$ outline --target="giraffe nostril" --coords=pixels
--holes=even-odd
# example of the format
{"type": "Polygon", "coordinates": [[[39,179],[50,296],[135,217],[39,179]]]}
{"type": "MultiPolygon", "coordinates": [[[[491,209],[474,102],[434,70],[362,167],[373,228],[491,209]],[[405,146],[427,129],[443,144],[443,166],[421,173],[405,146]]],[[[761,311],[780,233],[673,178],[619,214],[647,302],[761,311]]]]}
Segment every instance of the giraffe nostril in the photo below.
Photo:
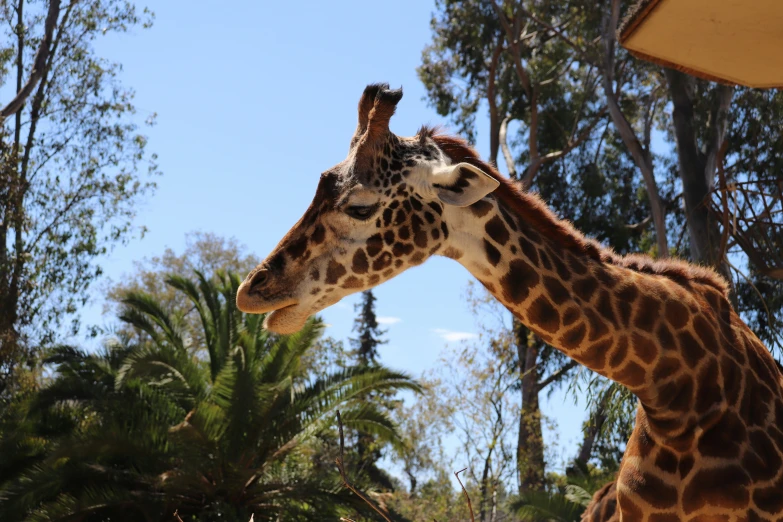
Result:
{"type": "Polygon", "coordinates": [[[256,292],[267,283],[268,279],[268,270],[264,269],[261,269],[254,274],[251,278],[249,292],[256,292]]]}

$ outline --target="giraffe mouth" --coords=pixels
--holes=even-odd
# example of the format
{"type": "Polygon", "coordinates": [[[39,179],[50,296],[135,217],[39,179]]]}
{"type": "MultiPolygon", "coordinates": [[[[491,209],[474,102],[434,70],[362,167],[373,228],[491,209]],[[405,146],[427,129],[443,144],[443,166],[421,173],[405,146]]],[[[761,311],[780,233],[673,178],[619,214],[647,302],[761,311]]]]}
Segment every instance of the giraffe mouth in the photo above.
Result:
{"type": "Polygon", "coordinates": [[[302,310],[298,302],[295,302],[270,311],[264,319],[263,327],[268,330],[274,333],[283,335],[296,333],[303,327],[310,314],[302,310]]]}

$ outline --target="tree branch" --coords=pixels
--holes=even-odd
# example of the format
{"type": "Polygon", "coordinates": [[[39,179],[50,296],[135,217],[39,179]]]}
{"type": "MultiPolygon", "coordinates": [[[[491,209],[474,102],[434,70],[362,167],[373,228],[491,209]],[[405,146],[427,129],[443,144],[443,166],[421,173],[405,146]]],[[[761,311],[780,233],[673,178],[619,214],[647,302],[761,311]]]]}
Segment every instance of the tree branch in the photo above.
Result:
{"type": "MultiPolygon", "coordinates": [[[[539,158],[537,135],[538,127],[538,85],[533,84],[529,74],[522,62],[519,46],[520,40],[518,32],[515,33],[505,15],[498,5],[496,0],[493,0],[493,6],[506,33],[513,60],[515,70],[528,99],[530,115],[530,120],[528,132],[528,148],[531,159],[531,164],[526,175],[532,178],[536,173],[538,166],[534,168],[539,158]]],[[[515,27],[519,25],[520,19],[521,18],[517,17],[515,27]]]]}
{"type": "Polygon", "coordinates": [[[647,216],[639,222],[634,224],[629,224],[625,225],[625,228],[634,231],[644,229],[651,220],[651,216],[647,216]]]}
{"type": "Polygon", "coordinates": [[[471,522],[475,522],[475,519],[470,498],[468,493],[465,487],[462,483],[459,477],[459,473],[464,472],[467,468],[456,472],[454,474],[460,484],[464,495],[467,501],[468,506],[471,517],[471,522]]]}
{"type": "Polygon", "coordinates": [[[665,214],[654,175],[652,161],[649,150],[645,150],[619,106],[617,94],[613,88],[614,76],[614,60],[615,32],[619,18],[620,0],[611,0],[611,9],[605,13],[603,24],[603,37],[605,46],[603,84],[609,112],[615,127],[637,166],[641,171],[649,197],[655,228],[659,257],[668,257],[668,243],[665,222],[665,214]]]}
{"type": "Polygon", "coordinates": [[[580,448],[579,453],[575,461],[582,467],[586,467],[592,455],[592,451],[595,441],[603,426],[607,418],[606,411],[607,404],[614,391],[614,385],[609,385],[604,391],[599,401],[590,416],[592,422],[588,426],[584,433],[583,443],[580,448]]]}
{"type": "Polygon", "coordinates": [[[348,481],[344,466],[344,433],[339,410],[337,414],[338,425],[340,441],[340,455],[335,461],[342,480],[345,487],[347,488],[355,494],[371,507],[387,522],[392,522],[389,514],[371,499],[348,481]]]}
{"type": "MultiPolygon", "coordinates": [[[[51,45],[46,47],[45,64],[37,69],[40,71],[40,83],[33,99],[30,116],[30,125],[22,159],[18,172],[17,192],[15,196],[15,208],[14,217],[16,233],[15,246],[17,255],[11,280],[11,291],[13,295],[18,295],[19,282],[25,258],[22,254],[24,250],[23,226],[24,218],[24,199],[29,186],[29,181],[27,177],[30,158],[38,122],[43,104],[48,73],[54,60],[56,51],[63,33],[66,20],[74,4],[72,2],[66,11],[60,28],[51,45]]],[[[57,12],[53,19],[55,25],[59,16],[59,0],[51,0],[57,2],[57,12]]],[[[50,3],[50,16],[52,13],[52,8],[50,3]]],[[[46,23],[51,21],[48,15],[46,23]]]]}
{"type": "Polygon", "coordinates": [[[532,94],[532,88],[530,78],[521,61],[521,56],[519,51],[520,35],[515,33],[504,13],[500,8],[495,0],[493,0],[493,6],[505,31],[514,60],[515,69],[522,85],[530,101],[532,94]]]}
{"type": "Polygon", "coordinates": [[[48,13],[45,21],[44,34],[34,59],[33,65],[29,79],[23,87],[19,89],[16,95],[0,112],[0,125],[8,117],[15,114],[20,110],[40,79],[42,78],[48,65],[48,59],[52,42],[53,33],[59,16],[60,6],[60,0],[50,0],[48,13]]]}
{"type": "Polygon", "coordinates": [[[577,366],[578,364],[576,361],[572,360],[558,370],[554,372],[549,376],[538,383],[539,390],[543,389],[550,384],[557,381],[566,375],[568,371],[577,366]]]}
{"type": "Polygon", "coordinates": [[[499,132],[499,141],[504,157],[507,166],[509,177],[516,179],[517,177],[517,173],[514,159],[507,142],[507,131],[508,123],[513,119],[509,116],[506,116],[502,121],[499,132]]]}
{"type": "Polygon", "coordinates": [[[720,150],[723,145],[728,123],[728,115],[735,88],[723,84],[719,84],[714,88],[716,89],[715,100],[710,115],[710,124],[707,143],[705,167],[705,177],[711,190],[714,186],[714,182],[720,150]]]}

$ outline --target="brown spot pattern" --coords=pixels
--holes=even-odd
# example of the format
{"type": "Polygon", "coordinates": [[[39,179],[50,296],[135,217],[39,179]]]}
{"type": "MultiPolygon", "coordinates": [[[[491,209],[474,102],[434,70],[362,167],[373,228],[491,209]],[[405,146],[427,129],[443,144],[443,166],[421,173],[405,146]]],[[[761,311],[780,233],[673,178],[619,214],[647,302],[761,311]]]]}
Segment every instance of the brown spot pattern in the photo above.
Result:
{"type": "Polygon", "coordinates": [[[325,283],[331,285],[336,284],[341,277],[347,273],[347,271],[344,266],[332,259],[328,263],[325,281],[325,283]]]}

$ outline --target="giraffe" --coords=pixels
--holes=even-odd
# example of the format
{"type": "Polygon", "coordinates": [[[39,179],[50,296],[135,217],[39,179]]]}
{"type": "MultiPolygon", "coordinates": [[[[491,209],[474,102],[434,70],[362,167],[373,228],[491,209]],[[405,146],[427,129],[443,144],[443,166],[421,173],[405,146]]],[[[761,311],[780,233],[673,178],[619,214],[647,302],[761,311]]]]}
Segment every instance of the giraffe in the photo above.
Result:
{"type": "Polygon", "coordinates": [[[243,280],[236,297],[240,311],[266,314],[265,328],[284,335],[299,330],[308,317],[349,295],[378,285],[434,255],[448,256],[464,266],[529,329],[577,362],[631,390],[638,397],[637,419],[615,482],[598,493],[586,517],[656,522],[680,520],[783,520],[783,375],[766,348],[740,319],[728,301],[726,282],[712,270],[676,260],[655,261],[642,255],[619,256],[578,232],[566,221],[559,219],[537,195],[522,190],[486,163],[462,140],[423,126],[414,137],[398,137],[389,130],[389,122],[403,93],[383,83],[366,87],[358,106],[358,123],[345,160],[321,174],[314,199],[301,218],[260,265],[243,280]]]}

